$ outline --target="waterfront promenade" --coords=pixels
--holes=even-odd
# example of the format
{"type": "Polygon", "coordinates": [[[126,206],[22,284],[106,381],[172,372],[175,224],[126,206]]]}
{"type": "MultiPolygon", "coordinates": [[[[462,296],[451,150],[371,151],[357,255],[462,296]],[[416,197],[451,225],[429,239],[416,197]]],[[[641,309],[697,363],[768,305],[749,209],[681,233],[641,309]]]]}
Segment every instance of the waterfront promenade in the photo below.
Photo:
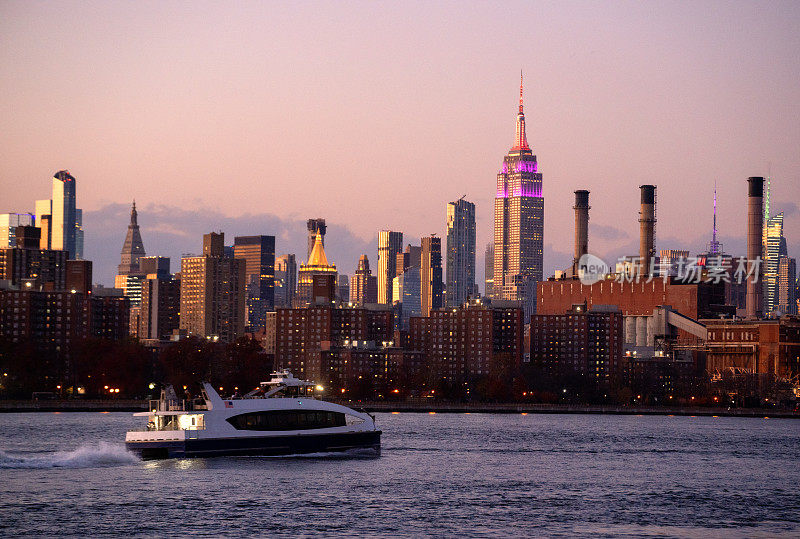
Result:
{"type": "MultiPolygon", "coordinates": [[[[436,413],[492,413],[511,414],[515,413],[546,414],[603,414],[628,415],[726,416],[739,417],[800,418],[800,410],[791,410],[776,408],[676,407],[603,405],[557,404],[507,403],[454,403],[418,401],[410,402],[379,402],[338,401],[330,400],[355,408],[373,412],[436,413]]],[[[10,400],[0,401],[0,413],[7,412],[135,412],[147,410],[148,401],[123,399],[93,400],[10,400]]]]}

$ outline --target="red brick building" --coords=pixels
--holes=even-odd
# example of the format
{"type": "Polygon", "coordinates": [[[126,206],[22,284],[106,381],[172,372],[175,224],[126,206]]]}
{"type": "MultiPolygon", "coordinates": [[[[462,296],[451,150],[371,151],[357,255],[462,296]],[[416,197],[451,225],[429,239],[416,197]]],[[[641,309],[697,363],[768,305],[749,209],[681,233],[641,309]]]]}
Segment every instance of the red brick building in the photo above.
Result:
{"type": "Polygon", "coordinates": [[[800,318],[793,316],[785,316],[779,319],[763,320],[722,320],[718,319],[700,320],[708,329],[706,366],[709,373],[722,372],[732,368],[745,370],[757,374],[773,374],[778,376],[791,378],[800,374],[800,318]]]}
{"type": "Polygon", "coordinates": [[[723,282],[716,284],[709,283],[679,284],[657,278],[649,282],[618,282],[614,280],[605,280],[589,285],[582,284],[579,280],[570,279],[542,281],[538,283],[537,296],[537,315],[566,314],[574,305],[586,303],[587,308],[591,309],[593,305],[616,305],[624,315],[651,315],[655,306],[668,305],[681,314],[694,319],[715,317],[718,313],[730,311],[725,308],[725,287],[723,282]]]}
{"type": "Polygon", "coordinates": [[[624,317],[618,309],[586,309],[584,304],[574,306],[564,314],[536,314],[531,317],[530,331],[531,351],[531,362],[540,366],[550,373],[577,373],[600,385],[608,384],[615,373],[619,372],[624,352],[624,317]]]}
{"type": "Polygon", "coordinates": [[[355,341],[368,341],[379,343],[393,341],[393,312],[388,309],[375,310],[371,309],[328,306],[313,306],[313,307],[293,309],[277,309],[276,321],[275,354],[276,368],[288,368],[298,377],[306,376],[306,360],[320,351],[348,345],[355,341]]]}
{"type": "Polygon", "coordinates": [[[462,381],[491,374],[493,370],[502,365],[516,368],[521,365],[523,353],[523,309],[516,307],[494,308],[479,304],[472,304],[461,308],[436,310],[427,317],[411,317],[407,348],[424,353],[426,364],[440,377],[452,382],[462,381]]]}

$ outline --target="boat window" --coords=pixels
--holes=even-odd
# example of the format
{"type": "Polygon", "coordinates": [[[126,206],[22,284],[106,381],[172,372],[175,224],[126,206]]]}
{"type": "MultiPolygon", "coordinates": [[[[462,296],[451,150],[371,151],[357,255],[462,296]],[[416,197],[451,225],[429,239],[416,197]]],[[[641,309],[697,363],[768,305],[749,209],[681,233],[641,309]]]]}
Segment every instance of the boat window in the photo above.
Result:
{"type": "Polygon", "coordinates": [[[278,431],[283,430],[300,430],[346,426],[345,414],[336,412],[293,410],[256,412],[243,414],[228,418],[227,421],[238,430],[278,431]]]}

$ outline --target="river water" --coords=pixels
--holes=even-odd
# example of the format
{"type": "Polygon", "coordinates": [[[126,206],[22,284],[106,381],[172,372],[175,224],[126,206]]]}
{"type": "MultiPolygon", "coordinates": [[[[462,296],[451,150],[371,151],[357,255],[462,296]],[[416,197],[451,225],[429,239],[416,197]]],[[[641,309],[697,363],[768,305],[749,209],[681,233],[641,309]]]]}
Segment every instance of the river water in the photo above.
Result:
{"type": "Polygon", "coordinates": [[[734,537],[800,536],[800,421],[752,418],[527,414],[377,414],[377,420],[384,433],[382,454],[322,455],[299,457],[225,457],[141,462],[126,452],[121,442],[127,429],[141,425],[127,413],[0,414],[0,536],[121,535],[153,536],[199,534],[214,536],[286,535],[367,536],[453,536],[484,537],[539,535],[734,537]]]}

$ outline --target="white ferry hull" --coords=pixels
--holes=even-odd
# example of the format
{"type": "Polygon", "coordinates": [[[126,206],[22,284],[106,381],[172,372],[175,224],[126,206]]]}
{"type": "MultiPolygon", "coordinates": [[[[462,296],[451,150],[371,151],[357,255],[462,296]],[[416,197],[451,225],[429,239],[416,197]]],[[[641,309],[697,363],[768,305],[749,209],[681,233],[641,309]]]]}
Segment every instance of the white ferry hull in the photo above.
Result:
{"type": "Polygon", "coordinates": [[[214,438],[153,439],[149,440],[126,440],[126,448],[144,459],[157,459],[225,456],[273,456],[346,451],[356,449],[370,449],[379,453],[381,430],[338,433],[316,434],[304,434],[214,438]]]}

